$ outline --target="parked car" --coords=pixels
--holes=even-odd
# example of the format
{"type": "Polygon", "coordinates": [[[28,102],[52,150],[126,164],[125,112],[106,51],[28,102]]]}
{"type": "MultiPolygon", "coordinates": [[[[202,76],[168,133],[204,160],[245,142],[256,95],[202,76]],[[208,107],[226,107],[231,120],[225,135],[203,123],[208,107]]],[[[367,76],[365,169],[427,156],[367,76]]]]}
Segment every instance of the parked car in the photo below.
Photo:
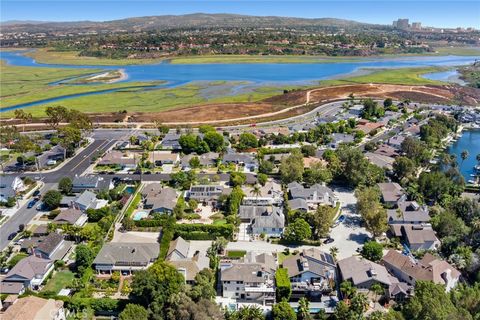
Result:
{"type": "Polygon", "coordinates": [[[32,199],[28,204],[27,207],[28,209],[33,208],[38,201],[39,199],[37,198],[32,199]]]}
{"type": "Polygon", "coordinates": [[[12,240],[16,237],[17,233],[18,232],[14,232],[10,234],[9,233],[8,240],[12,240]]]}
{"type": "Polygon", "coordinates": [[[322,242],[325,244],[328,244],[334,242],[334,239],[329,237],[330,238],[328,238],[322,242]]]}
{"type": "Polygon", "coordinates": [[[40,195],[40,190],[37,189],[33,194],[34,198],[35,197],[40,195]]]}

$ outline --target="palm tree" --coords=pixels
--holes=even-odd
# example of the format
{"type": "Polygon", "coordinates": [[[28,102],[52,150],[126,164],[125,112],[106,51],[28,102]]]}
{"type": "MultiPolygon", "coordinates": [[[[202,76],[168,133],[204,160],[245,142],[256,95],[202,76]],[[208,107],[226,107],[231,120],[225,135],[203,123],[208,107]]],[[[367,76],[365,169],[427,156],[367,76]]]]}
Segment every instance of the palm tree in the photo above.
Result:
{"type": "Polygon", "coordinates": [[[464,161],[468,158],[469,154],[468,150],[463,150],[461,153],[461,158],[462,160],[461,165],[462,165],[464,161]]]}
{"type": "Polygon", "coordinates": [[[375,295],[375,301],[377,301],[377,299],[378,295],[382,295],[384,293],[384,289],[380,283],[376,282],[370,287],[370,291],[374,293],[375,295]]]}
{"type": "Polygon", "coordinates": [[[357,290],[352,284],[350,281],[343,281],[340,286],[340,290],[345,299],[347,299],[351,297],[355,294],[357,290]]]}
{"type": "Polygon", "coordinates": [[[309,302],[306,298],[302,298],[299,300],[299,304],[297,314],[297,320],[311,320],[312,318],[310,314],[309,306],[309,302]]]}
{"type": "Polygon", "coordinates": [[[239,320],[264,320],[264,316],[262,311],[259,307],[255,306],[247,306],[239,309],[235,314],[235,315],[234,319],[239,320]]]}
{"type": "Polygon", "coordinates": [[[257,184],[255,184],[250,192],[253,195],[257,198],[261,195],[261,189],[259,185],[257,184]]]}
{"type": "Polygon", "coordinates": [[[329,251],[330,251],[331,256],[336,260],[338,252],[339,252],[339,250],[336,246],[332,246],[334,247],[331,247],[329,251]]]}

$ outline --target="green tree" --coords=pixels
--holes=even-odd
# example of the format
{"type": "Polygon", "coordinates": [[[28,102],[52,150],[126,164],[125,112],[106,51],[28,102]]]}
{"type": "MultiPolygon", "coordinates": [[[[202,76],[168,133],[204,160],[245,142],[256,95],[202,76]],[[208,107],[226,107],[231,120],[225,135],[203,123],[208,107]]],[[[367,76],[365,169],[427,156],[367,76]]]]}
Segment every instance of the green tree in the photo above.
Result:
{"type": "Polygon", "coordinates": [[[294,222],[290,223],[285,229],[283,236],[285,240],[293,242],[298,242],[302,241],[306,239],[310,239],[312,234],[310,226],[305,220],[301,218],[297,218],[294,222]]]}
{"type": "Polygon", "coordinates": [[[424,281],[418,280],[415,285],[415,295],[411,297],[404,307],[404,314],[406,319],[416,320],[431,319],[462,319],[458,311],[445,291],[445,286],[428,281],[424,281]]]}
{"type": "Polygon", "coordinates": [[[234,312],[232,317],[231,320],[264,320],[265,318],[262,311],[259,307],[255,306],[251,305],[253,306],[246,306],[242,307],[235,312],[234,312]]]}
{"type": "Polygon", "coordinates": [[[193,301],[198,302],[200,299],[213,300],[216,294],[215,285],[215,277],[214,273],[210,270],[205,268],[198,273],[195,277],[195,283],[191,290],[190,289],[189,295],[193,301]]]}
{"type": "Polygon", "coordinates": [[[308,185],[312,185],[318,183],[329,183],[332,179],[332,172],[320,162],[318,162],[313,164],[310,168],[306,168],[303,174],[303,181],[308,185]]]}
{"type": "Polygon", "coordinates": [[[228,197],[227,204],[227,213],[230,215],[235,215],[238,213],[239,207],[245,195],[242,190],[239,186],[232,188],[232,191],[228,197]]]}
{"type": "Polygon", "coordinates": [[[84,273],[85,269],[90,267],[94,259],[94,253],[92,249],[86,245],[83,244],[79,244],[75,249],[75,263],[77,268],[80,273],[84,273]]]}
{"type": "Polygon", "coordinates": [[[59,191],[55,190],[48,190],[44,195],[42,199],[42,200],[44,204],[48,210],[52,210],[58,208],[62,199],[62,195],[59,191]]]}
{"type": "Polygon", "coordinates": [[[282,158],[279,171],[280,171],[281,178],[282,182],[287,184],[295,181],[298,182],[302,181],[304,170],[303,156],[298,150],[294,150],[290,156],[282,158]]]}
{"type": "Polygon", "coordinates": [[[21,120],[23,123],[23,128],[22,130],[24,133],[25,129],[25,124],[32,121],[33,117],[31,113],[28,113],[23,110],[23,109],[16,109],[14,112],[14,114],[15,118],[21,120]]]}
{"type": "Polygon", "coordinates": [[[246,150],[252,148],[257,148],[258,146],[258,140],[255,135],[249,132],[245,132],[241,134],[240,134],[239,138],[238,149],[241,150],[246,150]]]}
{"type": "Polygon", "coordinates": [[[342,146],[336,150],[335,155],[328,154],[323,156],[326,156],[332,171],[334,171],[337,179],[341,180],[350,185],[355,187],[361,185],[371,186],[384,180],[384,170],[375,165],[371,164],[361,151],[359,148],[357,148],[346,146],[342,146]]]}
{"type": "Polygon", "coordinates": [[[339,251],[338,247],[334,246],[330,248],[329,252],[332,257],[336,260],[337,256],[339,252],[339,251]]]}
{"type": "Polygon", "coordinates": [[[210,131],[204,134],[203,140],[208,144],[210,150],[215,152],[219,152],[223,150],[224,148],[224,140],[223,135],[215,131],[210,131]]]}
{"type": "Polygon", "coordinates": [[[390,98],[388,98],[384,100],[383,104],[385,108],[387,108],[393,105],[393,100],[390,98]]]}
{"type": "Polygon", "coordinates": [[[279,268],[281,269],[277,269],[277,271],[275,275],[276,285],[276,298],[278,302],[283,300],[287,301],[290,299],[291,293],[291,286],[290,279],[288,275],[288,269],[284,268],[279,268]]]}
{"type": "Polygon", "coordinates": [[[245,174],[241,172],[231,172],[230,175],[230,184],[234,187],[239,186],[243,186],[241,185],[245,184],[246,180],[247,179],[245,174]]]}
{"type": "Polygon", "coordinates": [[[461,165],[463,165],[463,162],[468,158],[469,154],[468,150],[463,150],[461,153],[461,157],[462,161],[461,165]]]}
{"type": "Polygon", "coordinates": [[[265,185],[268,180],[268,176],[266,174],[260,173],[257,176],[257,180],[260,185],[265,186],[265,185]]]}
{"type": "Polygon", "coordinates": [[[287,301],[283,300],[272,307],[272,320],[296,320],[296,314],[292,307],[291,307],[287,301]]]}
{"type": "Polygon", "coordinates": [[[197,149],[197,136],[191,133],[185,135],[181,135],[179,139],[179,143],[182,149],[182,153],[189,154],[193,152],[197,149]]]}
{"type": "Polygon", "coordinates": [[[383,245],[375,241],[367,241],[364,245],[361,252],[361,255],[365,258],[372,261],[376,262],[380,260],[383,256],[383,245]]]}
{"type": "Polygon", "coordinates": [[[157,261],[146,270],[139,271],[134,274],[131,286],[132,288],[132,295],[146,307],[147,307],[151,314],[155,315],[154,319],[165,319],[165,312],[168,306],[168,301],[169,297],[183,290],[184,280],[183,276],[177,271],[177,269],[166,262],[162,261],[157,261]]]}
{"type": "Polygon", "coordinates": [[[366,229],[373,234],[374,237],[380,236],[383,232],[387,231],[388,227],[387,222],[387,213],[385,208],[381,205],[380,200],[380,193],[377,187],[365,187],[356,190],[355,194],[357,198],[357,209],[364,221],[366,226],[366,229]]]}
{"type": "Polygon", "coordinates": [[[320,238],[328,236],[332,223],[332,219],[334,218],[336,209],[326,205],[319,205],[312,218],[312,226],[314,231],[314,235],[318,238],[320,238]]]}
{"type": "Polygon", "coordinates": [[[72,192],[73,184],[71,178],[67,177],[62,177],[64,178],[61,178],[58,185],[58,189],[64,194],[67,195],[71,193],[72,192]]]}
{"type": "Polygon", "coordinates": [[[313,320],[311,314],[310,316],[309,301],[305,298],[304,297],[299,300],[299,304],[297,312],[297,319],[300,320],[313,320]]]}
{"type": "Polygon", "coordinates": [[[196,156],[192,157],[189,161],[189,164],[191,168],[199,168],[201,164],[199,159],[198,156],[196,156]]]}
{"type": "Polygon", "coordinates": [[[376,282],[370,287],[370,291],[374,293],[375,295],[375,300],[377,300],[379,295],[380,295],[380,297],[384,294],[385,290],[385,288],[380,283],[376,282]]]}
{"type": "Polygon", "coordinates": [[[46,122],[50,125],[52,129],[56,130],[58,127],[59,123],[67,119],[68,117],[68,109],[62,106],[50,106],[45,109],[45,111],[47,118],[46,122]]]}
{"type": "Polygon", "coordinates": [[[350,281],[343,281],[340,285],[340,291],[345,299],[349,299],[353,297],[356,293],[357,291],[356,287],[354,287],[350,281]]]}
{"type": "Polygon", "coordinates": [[[400,157],[402,156],[395,158],[395,160],[393,164],[393,171],[399,180],[401,180],[405,178],[409,178],[413,176],[416,170],[415,163],[414,161],[406,157],[400,157]]]}
{"type": "Polygon", "coordinates": [[[146,309],[140,305],[134,304],[129,303],[119,315],[119,319],[122,320],[148,320],[148,313],[146,309]]]}

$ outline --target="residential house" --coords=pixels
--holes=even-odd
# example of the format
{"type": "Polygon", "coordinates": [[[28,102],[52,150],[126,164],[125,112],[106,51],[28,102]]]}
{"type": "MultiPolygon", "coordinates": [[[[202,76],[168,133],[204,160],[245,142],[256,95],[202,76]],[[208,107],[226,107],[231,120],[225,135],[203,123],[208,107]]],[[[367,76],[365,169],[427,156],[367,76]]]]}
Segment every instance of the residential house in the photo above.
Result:
{"type": "Polygon", "coordinates": [[[404,140],[405,140],[405,136],[397,135],[394,136],[388,139],[387,144],[396,149],[399,150],[401,149],[401,146],[404,140]]]}
{"type": "Polygon", "coordinates": [[[363,105],[354,105],[354,106],[349,108],[348,110],[348,114],[351,116],[360,117],[362,115],[364,107],[363,105]]]}
{"type": "Polygon", "coordinates": [[[372,153],[376,154],[393,158],[399,156],[398,150],[386,144],[382,144],[372,153]]]}
{"type": "Polygon", "coordinates": [[[417,224],[391,224],[390,227],[393,234],[402,238],[411,251],[424,250],[436,250],[440,247],[441,243],[437,237],[431,226],[425,226],[417,224]]]}
{"type": "Polygon", "coordinates": [[[387,205],[392,207],[396,206],[398,201],[405,195],[405,193],[402,187],[397,183],[387,182],[389,183],[379,183],[377,184],[380,190],[381,194],[382,202],[387,205]]]}
{"type": "Polygon", "coordinates": [[[323,293],[330,293],[335,290],[336,276],[336,264],[334,258],[329,254],[314,248],[305,249],[300,253],[286,258],[283,262],[282,266],[287,269],[292,288],[292,298],[296,298],[307,297],[313,300],[320,299],[323,293]]]}
{"type": "Polygon", "coordinates": [[[281,185],[275,181],[269,180],[264,186],[258,185],[258,194],[254,194],[254,187],[246,186],[242,188],[245,194],[245,196],[242,201],[243,204],[248,205],[281,205],[283,201],[283,193],[281,185]]]}
{"type": "Polygon", "coordinates": [[[67,224],[77,226],[84,226],[88,219],[88,216],[80,210],[72,208],[68,208],[70,209],[63,210],[54,218],[53,222],[59,224],[67,224]]]}
{"type": "Polygon", "coordinates": [[[179,163],[180,159],[179,154],[177,153],[173,153],[170,151],[151,151],[148,156],[148,160],[156,166],[171,165],[175,165],[179,163]]]}
{"type": "Polygon", "coordinates": [[[3,314],[0,314],[0,318],[3,320],[66,320],[65,310],[63,306],[64,302],[60,300],[46,299],[34,296],[28,296],[19,299],[9,306],[3,314]]]}
{"type": "Polygon", "coordinates": [[[459,280],[461,273],[447,262],[439,259],[428,253],[420,260],[416,260],[408,256],[403,255],[395,250],[389,250],[387,254],[382,259],[382,264],[386,267],[388,271],[400,280],[410,285],[414,286],[416,281],[420,280],[429,281],[439,284],[445,285],[447,291],[449,291],[456,286],[459,280]]]}
{"type": "Polygon", "coordinates": [[[72,191],[76,193],[80,193],[87,190],[94,191],[105,190],[109,190],[113,188],[113,182],[109,179],[105,179],[102,177],[94,175],[88,176],[75,176],[72,182],[72,191]]]}
{"type": "Polygon", "coordinates": [[[72,247],[73,242],[65,240],[63,235],[55,232],[52,232],[43,239],[34,250],[34,255],[41,258],[45,259],[49,259],[55,261],[64,259],[70,251],[72,247]]]}
{"type": "Polygon", "coordinates": [[[297,182],[293,182],[288,185],[288,190],[290,195],[290,199],[294,200],[297,199],[304,199],[309,207],[303,209],[307,210],[311,207],[315,207],[319,205],[326,205],[335,206],[336,201],[336,197],[331,189],[325,186],[319,184],[315,184],[307,188],[297,182]]]}
{"type": "Polygon", "coordinates": [[[75,200],[73,206],[78,209],[82,211],[86,211],[88,209],[99,209],[104,207],[108,205],[108,200],[101,199],[97,199],[97,198],[96,194],[90,191],[86,190],[75,200]]]}
{"type": "Polygon", "coordinates": [[[186,155],[182,157],[181,161],[181,165],[182,169],[191,169],[190,162],[192,158],[196,157],[199,159],[200,165],[200,166],[205,167],[215,167],[219,158],[219,153],[213,152],[209,152],[201,155],[191,154],[186,155]]]}
{"type": "Polygon", "coordinates": [[[175,133],[167,133],[163,139],[162,138],[161,144],[162,148],[167,149],[177,150],[181,150],[181,146],[179,142],[180,136],[182,135],[175,133]]]}
{"type": "Polygon", "coordinates": [[[144,270],[156,261],[158,257],[160,248],[158,243],[111,243],[113,242],[105,244],[97,255],[93,262],[96,272],[102,274],[106,273],[110,274],[115,271],[131,274],[132,273],[139,270],[144,270]]]}
{"type": "Polygon", "coordinates": [[[136,153],[123,151],[112,150],[107,152],[98,163],[98,165],[107,166],[118,166],[122,169],[135,169],[137,166],[137,164],[140,160],[140,155],[136,153]]]}
{"type": "Polygon", "coordinates": [[[0,178],[0,202],[7,202],[9,198],[14,198],[21,192],[25,191],[26,187],[22,179],[18,176],[5,175],[0,178]]]}
{"type": "Polygon", "coordinates": [[[395,160],[394,158],[387,156],[386,156],[371,152],[365,152],[365,157],[373,164],[388,171],[392,171],[393,169],[393,164],[395,160]]]}
{"type": "Polygon", "coordinates": [[[153,213],[172,214],[177,202],[177,194],[175,190],[171,188],[166,187],[160,189],[157,193],[149,192],[146,196],[144,200],[144,209],[149,209],[153,213]]]}
{"type": "Polygon", "coordinates": [[[430,219],[427,206],[421,206],[415,201],[408,201],[403,199],[406,197],[402,197],[397,203],[398,208],[392,209],[387,210],[388,224],[422,224],[429,223],[430,219]]]}
{"type": "Polygon", "coordinates": [[[274,257],[268,254],[264,254],[258,255],[252,254],[247,256],[243,259],[238,261],[222,261],[220,264],[220,281],[222,288],[222,297],[234,299],[238,301],[257,303],[264,305],[273,305],[275,302],[275,277],[276,263],[274,257]]]}
{"type": "Polygon", "coordinates": [[[346,144],[353,143],[354,141],[354,136],[350,134],[338,133],[334,133],[330,135],[332,139],[330,143],[330,147],[334,149],[338,148],[340,145],[341,144],[346,144]]]}
{"type": "Polygon", "coordinates": [[[258,168],[258,162],[253,154],[245,153],[227,152],[223,157],[222,162],[225,164],[229,164],[231,163],[244,167],[244,170],[247,171],[252,172],[257,170],[258,168]]]}
{"type": "Polygon", "coordinates": [[[187,194],[187,198],[196,200],[197,202],[204,203],[212,205],[216,205],[217,201],[222,194],[228,194],[231,190],[226,188],[221,185],[196,185],[191,187],[187,194]]]}
{"type": "Polygon", "coordinates": [[[195,283],[195,278],[198,273],[202,270],[209,267],[209,259],[206,255],[206,252],[194,251],[194,253],[190,246],[190,243],[178,236],[175,240],[170,243],[169,249],[167,253],[166,260],[171,264],[176,267],[179,272],[183,275],[186,283],[191,285],[195,283]]]}
{"type": "Polygon", "coordinates": [[[381,265],[360,257],[352,256],[351,257],[338,261],[338,268],[340,281],[350,281],[353,285],[359,289],[368,291],[374,283],[378,283],[386,288],[392,285],[389,274],[385,267],[381,265]]]}
{"type": "Polygon", "coordinates": [[[279,237],[282,235],[285,225],[285,218],[282,207],[270,206],[253,206],[241,205],[238,214],[242,222],[249,224],[249,229],[253,235],[265,234],[271,236],[279,237]]]}
{"type": "Polygon", "coordinates": [[[31,255],[19,261],[7,274],[1,283],[2,293],[14,294],[18,294],[26,289],[37,290],[54,268],[54,264],[52,260],[46,259],[31,255]],[[15,285],[11,283],[17,283],[15,285]]]}
{"type": "Polygon", "coordinates": [[[367,120],[363,119],[362,119],[357,122],[357,124],[356,129],[361,131],[365,133],[366,134],[370,134],[372,131],[377,130],[384,127],[384,124],[380,122],[371,122],[367,120]]]}
{"type": "Polygon", "coordinates": [[[290,154],[288,153],[276,153],[272,154],[268,154],[264,155],[263,159],[267,161],[270,161],[275,164],[280,164],[283,158],[290,156],[290,154]]]}

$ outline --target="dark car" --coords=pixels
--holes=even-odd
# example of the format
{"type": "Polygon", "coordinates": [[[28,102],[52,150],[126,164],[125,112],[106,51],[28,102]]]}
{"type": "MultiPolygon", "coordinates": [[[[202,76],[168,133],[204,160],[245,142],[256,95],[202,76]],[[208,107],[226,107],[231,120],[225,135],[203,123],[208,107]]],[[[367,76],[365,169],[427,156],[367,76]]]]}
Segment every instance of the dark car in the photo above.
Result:
{"type": "Polygon", "coordinates": [[[18,232],[14,232],[10,234],[9,233],[8,240],[12,240],[16,237],[17,233],[18,232]]]}
{"type": "Polygon", "coordinates": [[[35,197],[40,195],[40,190],[36,190],[33,194],[34,198],[35,197]]]}
{"type": "Polygon", "coordinates": [[[325,244],[328,244],[334,242],[334,239],[332,238],[328,238],[322,242],[325,244]]]}
{"type": "Polygon", "coordinates": [[[33,208],[38,201],[39,199],[37,198],[32,199],[28,204],[27,207],[28,209],[33,208]]]}

